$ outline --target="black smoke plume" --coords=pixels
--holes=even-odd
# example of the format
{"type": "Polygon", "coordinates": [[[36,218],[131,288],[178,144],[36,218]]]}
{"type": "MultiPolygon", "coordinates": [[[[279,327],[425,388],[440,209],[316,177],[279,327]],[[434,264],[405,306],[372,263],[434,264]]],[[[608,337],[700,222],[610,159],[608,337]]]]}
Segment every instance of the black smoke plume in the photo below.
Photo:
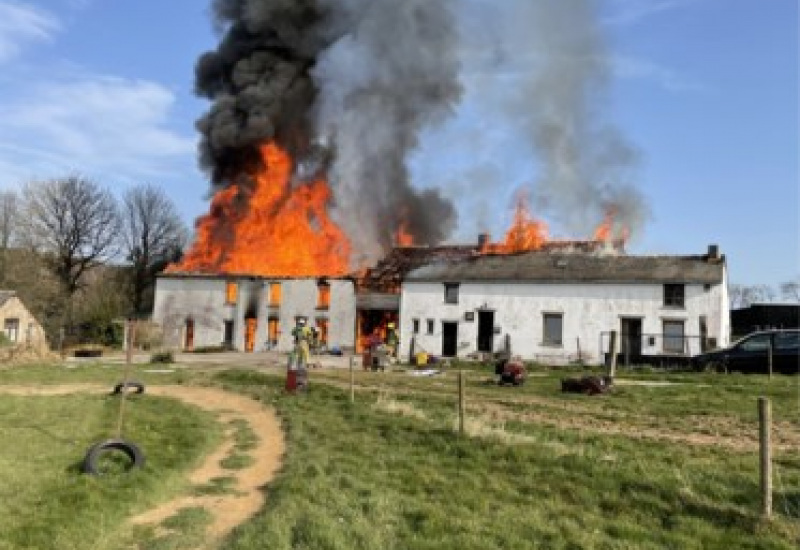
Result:
{"type": "Polygon", "coordinates": [[[209,111],[196,124],[201,134],[200,163],[217,187],[233,182],[260,160],[257,146],[268,140],[275,140],[296,158],[298,174],[326,172],[334,191],[334,218],[344,227],[362,259],[373,259],[384,252],[401,222],[420,244],[433,244],[445,239],[455,224],[455,208],[434,190],[418,191],[410,185],[405,157],[416,146],[420,129],[445,118],[462,93],[458,81],[457,39],[451,0],[217,0],[212,3],[216,26],[223,35],[218,48],[201,56],[196,67],[196,93],[213,101],[209,111]]]}

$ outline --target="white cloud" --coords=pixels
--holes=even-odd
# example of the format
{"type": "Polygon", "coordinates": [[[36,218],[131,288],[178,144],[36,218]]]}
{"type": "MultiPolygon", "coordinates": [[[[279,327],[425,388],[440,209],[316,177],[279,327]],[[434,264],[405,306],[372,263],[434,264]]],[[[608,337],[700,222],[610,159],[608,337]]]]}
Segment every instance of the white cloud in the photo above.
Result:
{"type": "Polygon", "coordinates": [[[619,78],[642,79],[649,80],[669,91],[676,92],[703,92],[708,91],[707,87],[682,75],[671,69],[644,59],[618,55],[611,58],[611,66],[615,75],[619,78]]]}
{"type": "Polygon", "coordinates": [[[611,2],[612,9],[610,15],[603,19],[603,23],[610,25],[627,25],[635,23],[644,18],[658,14],[662,12],[683,7],[698,1],[699,0],[615,0],[611,2]]]}
{"type": "Polygon", "coordinates": [[[173,93],[158,83],[102,76],[85,75],[64,81],[38,83],[23,97],[5,100],[0,108],[0,166],[13,168],[4,174],[0,183],[16,185],[20,181],[7,181],[8,177],[37,177],[74,172],[115,177],[116,181],[164,176],[174,172],[177,166],[184,170],[195,162],[195,139],[177,133],[169,128],[170,118],[176,99],[173,93]]]}
{"type": "Polygon", "coordinates": [[[0,5],[0,63],[14,57],[28,43],[43,42],[51,40],[54,34],[60,30],[61,24],[54,14],[33,6],[12,0],[1,0],[0,5]]]}

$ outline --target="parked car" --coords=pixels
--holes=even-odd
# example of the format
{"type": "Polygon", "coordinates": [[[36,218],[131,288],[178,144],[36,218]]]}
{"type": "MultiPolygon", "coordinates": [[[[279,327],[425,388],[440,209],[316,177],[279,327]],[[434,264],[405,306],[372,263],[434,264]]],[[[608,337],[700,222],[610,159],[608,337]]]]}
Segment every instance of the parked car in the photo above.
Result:
{"type": "Polygon", "coordinates": [[[791,374],[800,374],[800,328],[789,330],[771,330],[755,332],[745,336],[728,347],[708,352],[693,357],[693,364],[697,370],[711,370],[721,372],[736,372],[765,374],[769,372],[769,353],[771,347],[772,355],[772,368],[774,373],[791,374]]]}

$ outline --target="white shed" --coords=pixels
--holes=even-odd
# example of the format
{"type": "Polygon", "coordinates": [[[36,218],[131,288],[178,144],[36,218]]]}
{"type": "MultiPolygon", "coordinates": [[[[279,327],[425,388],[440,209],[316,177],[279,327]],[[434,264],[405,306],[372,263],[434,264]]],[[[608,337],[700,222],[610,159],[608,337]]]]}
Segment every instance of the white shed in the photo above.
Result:
{"type": "Polygon", "coordinates": [[[713,244],[707,254],[686,256],[637,256],[614,253],[575,253],[536,251],[510,255],[481,255],[456,262],[430,264],[407,273],[402,286],[400,308],[401,357],[407,357],[417,351],[448,357],[504,351],[508,345],[513,355],[547,364],[562,364],[579,361],[597,364],[605,361],[611,331],[618,331],[620,357],[633,363],[644,360],[687,357],[707,348],[728,345],[730,329],[726,263],[713,244]]]}

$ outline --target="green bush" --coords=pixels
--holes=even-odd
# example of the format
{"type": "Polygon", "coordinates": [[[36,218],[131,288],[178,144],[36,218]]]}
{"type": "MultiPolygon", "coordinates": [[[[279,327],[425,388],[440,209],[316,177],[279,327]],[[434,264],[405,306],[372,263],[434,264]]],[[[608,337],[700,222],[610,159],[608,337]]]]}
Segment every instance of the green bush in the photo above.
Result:
{"type": "Polygon", "coordinates": [[[217,346],[206,346],[198,347],[193,350],[193,353],[217,353],[231,350],[224,345],[219,345],[217,346]]]}

